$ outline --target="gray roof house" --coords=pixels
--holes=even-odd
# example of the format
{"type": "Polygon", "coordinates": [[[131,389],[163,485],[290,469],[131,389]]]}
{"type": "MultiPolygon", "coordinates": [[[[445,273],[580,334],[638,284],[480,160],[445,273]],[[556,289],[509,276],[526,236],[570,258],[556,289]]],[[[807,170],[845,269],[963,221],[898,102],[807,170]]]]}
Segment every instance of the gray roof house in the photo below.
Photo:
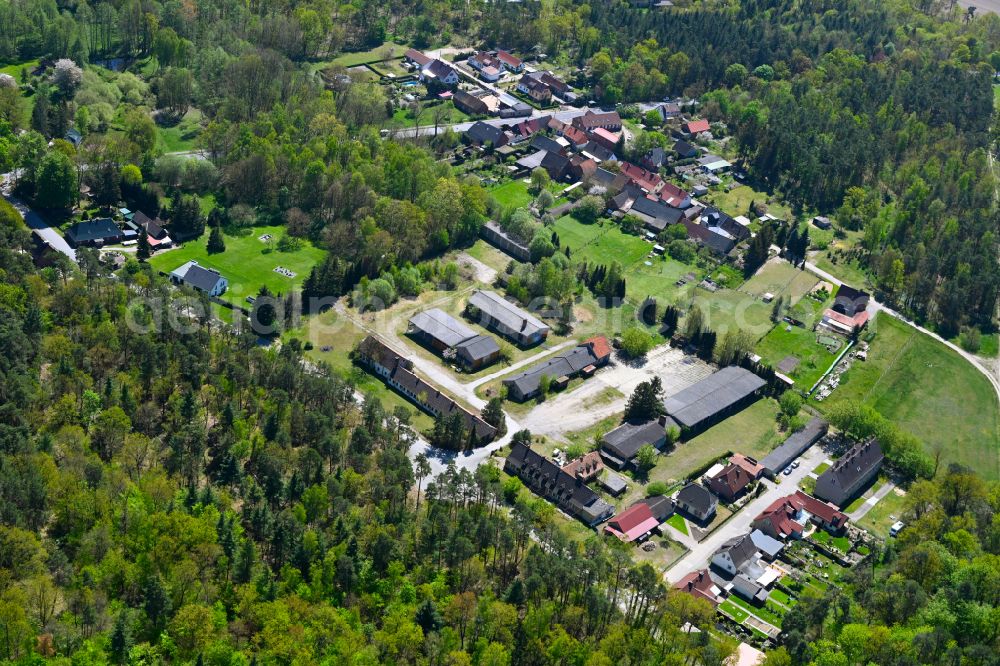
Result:
{"type": "Polygon", "coordinates": [[[746,534],[728,539],[712,557],[712,565],[731,575],[735,575],[747,564],[758,560],[760,555],[751,535],[746,534]]]}
{"type": "Polygon", "coordinates": [[[553,461],[532,450],[529,446],[519,442],[513,445],[504,465],[504,471],[521,479],[532,492],[552,501],[564,511],[580,520],[589,526],[593,526],[611,517],[614,513],[614,507],[603,500],[580,479],[563,470],[553,461]]]}
{"type": "Polygon", "coordinates": [[[653,200],[643,196],[636,196],[628,213],[641,219],[646,227],[655,232],[661,232],[669,226],[680,222],[683,217],[683,213],[680,209],[670,206],[659,200],[653,200]]]}
{"type": "Polygon", "coordinates": [[[699,522],[706,523],[715,515],[718,500],[715,495],[699,484],[689,483],[678,492],[675,498],[675,505],[678,510],[682,511],[699,522]]]}
{"type": "Polygon", "coordinates": [[[816,483],[814,496],[841,507],[845,506],[855,496],[877,475],[884,459],[884,456],[878,441],[873,438],[865,442],[857,444],[820,475],[816,483]]]}
{"type": "Polygon", "coordinates": [[[492,291],[477,290],[468,301],[469,315],[480,324],[495,331],[522,346],[534,345],[545,339],[551,328],[534,316],[492,291]]]}
{"type": "Polygon", "coordinates": [[[658,450],[662,450],[666,441],[665,427],[674,427],[673,422],[666,415],[656,419],[640,423],[625,422],[602,436],[600,452],[607,464],[617,469],[622,469],[634,466],[637,453],[640,448],[648,443],[658,450]]]}
{"type": "Polygon", "coordinates": [[[734,577],[731,583],[731,590],[748,601],[759,604],[763,604],[767,599],[769,595],[768,591],[754,579],[741,572],[734,577]]]}
{"type": "Polygon", "coordinates": [[[92,220],[77,222],[68,227],[65,233],[66,240],[74,247],[87,246],[96,246],[117,243],[123,239],[123,233],[110,218],[101,218],[92,220]]]}
{"type": "Polygon", "coordinates": [[[470,444],[474,447],[480,443],[490,441],[496,434],[496,429],[485,421],[478,415],[465,408],[435,386],[417,376],[413,371],[413,364],[378,338],[369,335],[359,343],[356,357],[359,362],[372,370],[388,384],[401,393],[411,401],[436,417],[451,417],[457,414],[462,420],[464,426],[470,434],[470,444]]]}
{"type": "Polygon", "coordinates": [[[769,560],[773,560],[780,554],[784,547],[783,542],[773,538],[756,528],[750,535],[755,546],[765,559],[769,560]]]}
{"type": "Polygon", "coordinates": [[[541,150],[561,154],[565,152],[565,147],[560,143],[550,137],[540,134],[535,134],[532,138],[530,145],[531,148],[535,150],[541,150]]]}
{"type": "Polygon", "coordinates": [[[779,446],[768,454],[760,463],[764,468],[764,474],[772,479],[826,434],[830,425],[825,421],[817,417],[813,417],[802,430],[797,431],[790,436],[779,446]]]}
{"type": "Polygon", "coordinates": [[[490,144],[497,148],[506,145],[509,140],[508,135],[501,128],[481,121],[477,121],[465,131],[465,136],[469,143],[477,145],[485,145],[490,144]]]}
{"type": "Polygon", "coordinates": [[[555,381],[564,378],[570,379],[582,373],[589,368],[593,369],[606,364],[611,352],[606,343],[600,345],[591,340],[536,364],[524,371],[502,381],[509,399],[520,402],[533,398],[540,393],[542,376],[546,376],[555,381]]]}
{"type": "Polygon", "coordinates": [[[415,314],[409,321],[410,331],[421,338],[440,351],[456,346],[460,343],[475,336],[476,332],[463,323],[438,308],[432,308],[415,314]]]}
{"type": "Polygon", "coordinates": [[[197,262],[192,260],[187,262],[170,273],[170,278],[173,283],[186,285],[211,296],[218,296],[225,292],[228,287],[228,280],[217,271],[200,266],[197,262]]]}
{"type": "Polygon", "coordinates": [[[468,370],[475,370],[490,365],[499,359],[501,350],[495,339],[486,335],[477,335],[462,342],[455,346],[456,360],[468,370]]]}
{"type": "Polygon", "coordinates": [[[663,402],[666,413],[679,424],[684,434],[689,437],[706,429],[748,406],[759,398],[766,384],[764,380],[748,370],[737,366],[729,366],[667,398],[663,402]]]}

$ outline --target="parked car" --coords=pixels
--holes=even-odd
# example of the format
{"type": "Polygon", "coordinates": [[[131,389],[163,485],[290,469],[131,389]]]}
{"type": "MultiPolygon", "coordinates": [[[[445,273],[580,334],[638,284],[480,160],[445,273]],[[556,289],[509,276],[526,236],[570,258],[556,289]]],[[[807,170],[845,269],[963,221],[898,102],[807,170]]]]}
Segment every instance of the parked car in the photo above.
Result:
{"type": "Polygon", "coordinates": [[[792,471],[792,467],[788,467],[783,471],[783,475],[787,476],[791,475],[792,471]]]}
{"type": "Polygon", "coordinates": [[[800,466],[800,462],[796,460],[791,463],[791,468],[794,469],[798,468],[800,466]]]}

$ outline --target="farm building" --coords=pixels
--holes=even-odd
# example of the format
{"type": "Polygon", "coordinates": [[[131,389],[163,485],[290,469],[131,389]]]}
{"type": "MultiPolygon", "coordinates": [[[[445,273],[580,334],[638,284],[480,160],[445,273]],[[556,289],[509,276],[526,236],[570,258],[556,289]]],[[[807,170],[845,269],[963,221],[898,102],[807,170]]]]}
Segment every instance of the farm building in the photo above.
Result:
{"type": "Polygon", "coordinates": [[[462,342],[455,346],[455,357],[459,364],[469,371],[475,371],[493,364],[500,358],[501,351],[496,339],[486,335],[477,335],[462,342]]]}
{"type": "Polygon", "coordinates": [[[769,453],[760,463],[763,467],[764,475],[773,479],[793,461],[800,456],[810,447],[826,435],[829,426],[827,422],[817,417],[813,417],[802,430],[797,431],[790,436],[778,447],[769,453]]]}
{"type": "Polygon", "coordinates": [[[505,231],[495,221],[487,221],[481,229],[480,234],[485,240],[507,254],[516,259],[523,262],[530,261],[531,254],[529,247],[525,244],[514,238],[505,231]]]}
{"type": "Polygon", "coordinates": [[[649,444],[658,450],[662,450],[666,441],[666,427],[677,427],[668,417],[662,416],[660,418],[641,423],[623,423],[607,433],[602,437],[600,451],[601,455],[609,465],[617,469],[623,469],[635,466],[635,457],[642,446],[649,444]]]}
{"type": "Polygon", "coordinates": [[[503,385],[507,388],[508,398],[514,401],[522,402],[538,395],[541,391],[542,378],[547,377],[555,383],[564,383],[579,375],[589,376],[599,367],[605,365],[610,357],[611,349],[606,339],[602,337],[595,337],[569,350],[538,363],[527,370],[503,381],[503,385]]]}
{"type": "Polygon", "coordinates": [[[460,343],[475,336],[476,332],[460,321],[437,308],[433,308],[415,314],[409,321],[410,332],[438,351],[442,351],[456,346],[460,343]]]}
{"type": "Polygon", "coordinates": [[[663,404],[666,412],[681,427],[683,435],[690,437],[718,423],[748,406],[760,397],[767,383],[755,374],[741,367],[729,366],[664,400],[663,404]]]}
{"type": "Polygon", "coordinates": [[[492,291],[477,290],[469,299],[467,309],[470,316],[480,324],[495,331],[522,346],[529,346],[542,342],[547,336],[551,328],[534,316],[492,291]]]}
{"type": "Polygon", "coordinates": [[[434,386],[414,374],[412,362],[405,358],[376,337],[369,335],[359,343],[357,350],[357,360],[372,370],[388,384],[427,412],[437,417],[442,416],[449,417],[456,414],[460,416],[466,429],[472,433],[472,445],[492,440],[496,434],[496,429],[434,386]]]}

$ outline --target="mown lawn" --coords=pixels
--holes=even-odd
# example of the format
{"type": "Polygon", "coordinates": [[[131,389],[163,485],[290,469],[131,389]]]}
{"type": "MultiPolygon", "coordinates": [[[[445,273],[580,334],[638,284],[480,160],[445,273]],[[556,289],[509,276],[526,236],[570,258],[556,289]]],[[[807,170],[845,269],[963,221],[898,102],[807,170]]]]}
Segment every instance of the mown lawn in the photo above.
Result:
{"type": "Polygon", "coordinates": [[[782,619],[767,609],[753,606],[744,600],[733,594],[727,600],[738,606],[744,610],[755,615],[760,619],[773,625],[780,628],[782,619]]]}
{"type": "MultiPolygon", "coordinates": [[[[553,227],[559,236],[562,247],[569,246],[571,250],[571,258],[576,262],[585,261],[609,265],[614,261],[618,261],[627,272],[634,264],[645,258],[652,249],[652,244],[639,237],[623,233],[615,224],[606,221],[603,223],[585,224],[568,215],[557,219],[553,227]]],[[[626,274],[626,288],[628,285],[628,274],[626,274]]]]}
{"type": "Polygon", "coordinates": [[[809,390],[813,385],[832,364],[838,352],[830,353],[825,346],[816,343],[816,333],[807,329],[782,323],[776,326],[757,344],[756,351],[760,356],[774,367],[788,356],[795,356],[799,361],[799,365],[790,375],[795,381],[797,388],[801,390],[809,390]]]}
{"type": "Polygon", "coordinates": [[[686,520],[680,515],[675,513],[668,518],[667,523],[681,533],[685,535],[689,535],[689,532],[686,520]]]}
{"type": "Polygon", "coordinates": [[[499,205],[504,208],[520,208],[528,206],[534,198],[528,191],[528,184],[520,180],[512,180],[491,190],[490,193],[496,200],[499,205]]]}
{"type": "Polygon", "coordinates": [[[901,519],[905,504],[905,494],[900,494],[897,488],[884,497],[863,517],[858,522],[859,526],[879,536],[888,537],[890,526],[901,519]]]}
{"type": "Polygon", "coordinates": [[[290,252],[277,251],[277,240],[285,232],[282,226],[267,227],[255,227],[245,236],[225,236],[226,251],[219,254],[209,255],[206,248],[207,233],[200,238],[185,243],[179,248],[159,253],[149,260],[155,269],[168,273],[188,261],[195,259],[200,265],[218,270],[229,282],[229,288],[222,298],[238,305],[247,306],[246,297],[257,293],[264,284],[274,293],[286,294],[303,283],[312,267],[324,257],[325,251],[312,245],[308,240],[301,240],[301,248],[290,252]],[[295,278],[289,278],[274,271],[275,267],[283,267],[295,273],[295,278]],[[268,233],[274,238],[270,244],[260,241],[258,237],[268,233]]]}
{"type": "Polygon", "coordinates": [[[719,610],[722,611],[729,616],[735,621],[740,624],[747,619],[750,614],[732,602],[732,596],[719,606],[719,610]]]}
{"type": "Polygon", "coordinates": [[[845,401],[856,400],[869,404],[890,420],[919,438],[931,454],[939,447],[943,451],[942,463],[957,462],[974,468],[987,479],[1000,479],[1000,413],[994,388],[979,371],[955,352],[897,319],[880,313],[873,323],[875,334],[866,362],[855,362],[850,370],[842,376],[840,385],[826,401],[817,404],[821,410],[828,411],[845,401]]]}
{"type": "Polygon", "coordinates": [[[813,288],[819,280],[810,273],[796,268],[784,261],[778,261],[772,260],[767,263],[752,277],[743,284],[741,290],[760,296],[769,292],[777,297],[781,295],[786,298],[786,302],[794,304],[813,288]]]}
{"type": "Polygon", "coordinates": [[[176,125],[169,127],[157,126],[157,132],[162,149],[168,153],[189,151],[196,148],[198,137],[202,130],[202,113],[196,109],[190,109],[176,125]]]}
{"type": "Polygon", "coordinates": [[[777,402],[771,399],[763,399],[694,438],[678,445],[667,456],[662,456],[650,476],[650,480],[682,479],[701,466],[729,451],[738,452],[761,459],[783,439],[776,428],[777,402]]]}
{"type": "Polygon", "coordinates": [[[455,107],[451,101],[424,104],[420,110],[419,116],[415,115],[412,109],[406,108],[398,108],[393,114],[391,124],[404,127],[429,126],[434,126],[434,117],[440,107],[444,108],[444,115],[439,117],[440,126],[461,123],[471,118],[470,116],[455,107]]]}

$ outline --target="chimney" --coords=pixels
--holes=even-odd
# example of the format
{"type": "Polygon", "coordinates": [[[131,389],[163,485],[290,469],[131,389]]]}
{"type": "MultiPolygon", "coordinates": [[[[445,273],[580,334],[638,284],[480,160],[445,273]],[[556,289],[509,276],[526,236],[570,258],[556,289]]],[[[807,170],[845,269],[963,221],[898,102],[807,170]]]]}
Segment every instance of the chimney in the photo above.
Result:
{"type": "Polygon", "coordinates": [[[522,322],[521,329],[520,327],[520,332],[524,332],[528,324],[527,320],[525,318],[522,322]]]}

